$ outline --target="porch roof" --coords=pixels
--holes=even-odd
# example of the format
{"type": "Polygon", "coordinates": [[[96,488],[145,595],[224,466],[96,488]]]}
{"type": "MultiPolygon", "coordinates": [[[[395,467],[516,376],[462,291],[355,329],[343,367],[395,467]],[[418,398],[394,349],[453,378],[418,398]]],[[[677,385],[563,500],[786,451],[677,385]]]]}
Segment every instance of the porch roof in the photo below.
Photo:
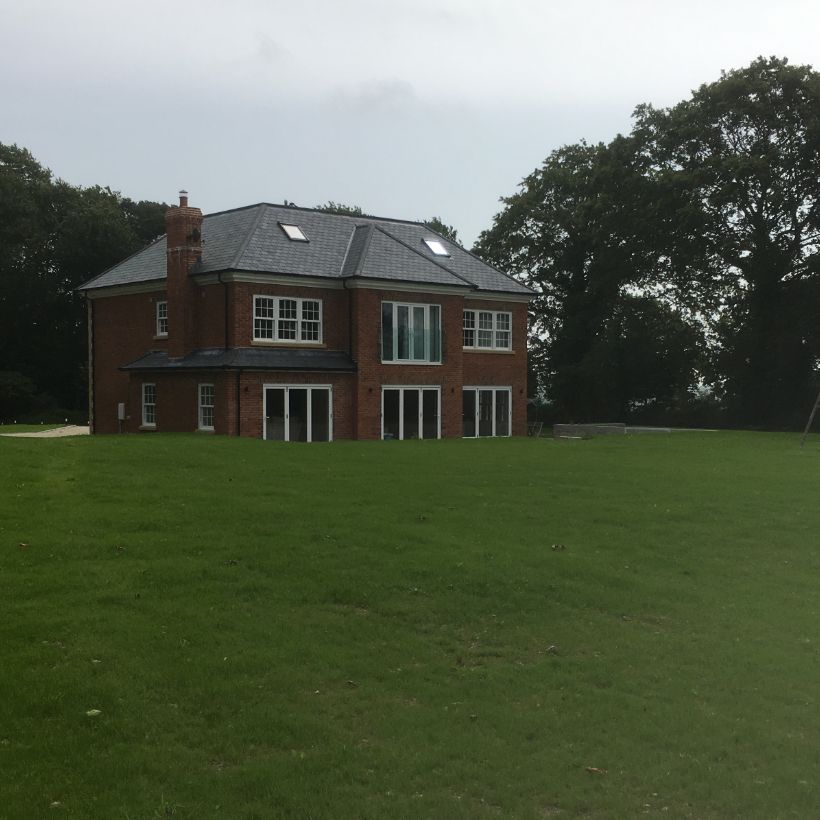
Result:
{"type": "Polygon", "coordinates": [[[356,372],[356,365],[348,354],[342,351],[254,347],[240,347],[227,349],[219,348],[198,349],[181,358],[171,359],[165,351],[149,351],[139,358],[121,367],[125,371],[171,370],[222,370],[226,369],[294,371],[356,372]]]}

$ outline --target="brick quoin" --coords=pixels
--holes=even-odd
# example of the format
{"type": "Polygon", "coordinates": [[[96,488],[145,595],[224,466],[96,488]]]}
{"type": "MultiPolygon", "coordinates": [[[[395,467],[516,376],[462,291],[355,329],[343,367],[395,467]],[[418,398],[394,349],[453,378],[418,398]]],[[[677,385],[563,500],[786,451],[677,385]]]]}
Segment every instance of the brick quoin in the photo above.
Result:
{"type": "Polygon", "coordinates": [[[310,284],[273,282],[219,281],[221,277],[196,277],[196,266],[203,249],[201,210],[189,207],[183,192],[178,208],[169,209],[166,219],[167,281],[139,285],[138,292],[125,288],[101,290],[88,299],[92,366],[92,425],[94,433],[148,432],[142,428],[142,384],[156,384],[156,431],[190,432],[198,430],[198,385],[214,384],[214,434],[263,438],[264,385],[331,385],[334,439],[380,439],[382,432],[381,403],[384,386],[436,386],[440,388],[441,437],[462,437],[462,387],[467,386],[511,387],[513,435],[526,435],[527,331],[527,303],[511,298],[482,299],[469,288],[402,289],[400,285],[315,279],[310,284]],[[299,347],[346,353],[355,365],[355,373],[242,370],[238,369],[125,371],[120,368],[153,351],[164,351],[176,361],[195,350],[299,347]],[[381,309],[383,301],[441,305],[442,364],[400,364],[381,361],[381,309]],[[253,299],[256,294],[322,300],[322,345],[305,345],[262,342],[253,340],[253,299]],[[463,310],[509,311],[512,315],[512,351],[476,351],[463,349],[463,310]],[[155,306],[162,299],[168,302],[168,337],[156,336],[155,306]],[[125,403],[126,418],[121,426],[117,418],[117,404],[125,403]]]}

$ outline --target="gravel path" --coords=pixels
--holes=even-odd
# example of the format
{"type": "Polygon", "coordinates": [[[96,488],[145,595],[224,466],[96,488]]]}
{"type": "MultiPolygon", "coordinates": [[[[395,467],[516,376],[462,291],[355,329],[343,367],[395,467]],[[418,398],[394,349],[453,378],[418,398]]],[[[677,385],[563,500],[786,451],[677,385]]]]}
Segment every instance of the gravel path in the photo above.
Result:
{"type": "Polygon", "coordinates": [[[90,435],[90,428],[86,426],[69,425],[38,432],[10,433],[0,433],[0,436],[17,437],[48,438],[57,437],[86,435],[90,435]]]}

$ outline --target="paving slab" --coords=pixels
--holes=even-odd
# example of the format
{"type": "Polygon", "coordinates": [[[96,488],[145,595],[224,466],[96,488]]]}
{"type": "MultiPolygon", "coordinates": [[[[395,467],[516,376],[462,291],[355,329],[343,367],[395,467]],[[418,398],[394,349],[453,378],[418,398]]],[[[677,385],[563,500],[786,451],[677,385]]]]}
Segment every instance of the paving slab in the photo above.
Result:
{"type": "Polygon", "coordinates": [[[91,434],[89,426],[67,425],[61,427],[35,432],[9,433],[0,433],[0,436],[13,437],[46,438],[87,435],[91,434]]]}

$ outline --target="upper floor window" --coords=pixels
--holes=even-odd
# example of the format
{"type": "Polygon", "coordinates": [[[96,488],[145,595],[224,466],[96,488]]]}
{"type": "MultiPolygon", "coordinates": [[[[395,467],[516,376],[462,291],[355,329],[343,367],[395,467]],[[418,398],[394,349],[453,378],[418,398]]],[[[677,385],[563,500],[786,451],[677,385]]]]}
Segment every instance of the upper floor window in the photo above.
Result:
{"type": "Polygon", "coordinates": [[[463,316],[463,348],[498,350],[511,350],[511,312],[465,310],[463,316]]]}
{"type": "Polygon", "coordinates": [[[165,300],[155,302],[155,335],[158,337],[163,337],[168,335],[168,302],[165,300]]]}
{"type": "Polygon", "coordinates": [[[318,344],[322,342],[322,305],[321,300],[268,296],[254,296],[254,325],[253,338],[257,341],[275,341],[318,344]]]}
{"type": "Polygon", "coordinates": [[[441,306],[429,304],[382,302],[381,341],[383,362],[417,362],[438,363],[442,362],[441,339],[441,306]]]}

